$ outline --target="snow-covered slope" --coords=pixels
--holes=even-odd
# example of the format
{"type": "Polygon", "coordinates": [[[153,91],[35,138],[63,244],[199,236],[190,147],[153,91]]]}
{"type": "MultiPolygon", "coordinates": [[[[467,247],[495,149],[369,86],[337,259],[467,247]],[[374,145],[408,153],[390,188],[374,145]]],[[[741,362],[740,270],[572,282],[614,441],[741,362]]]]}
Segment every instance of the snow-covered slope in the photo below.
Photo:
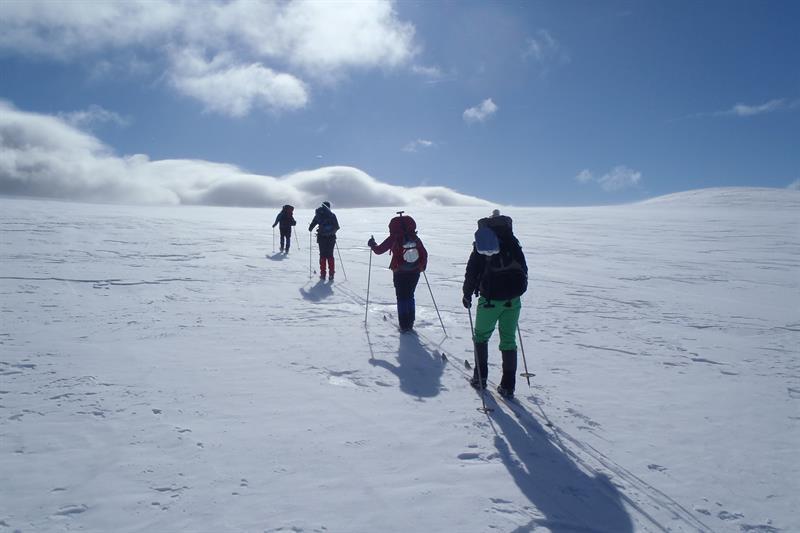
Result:
{"type": "MultiPolygon", "coordinates": [[[[398,334],[394,326],[394,296],[387,256],[373,257],[369,307],[365,303],[369,260],[366,239],[385,236],[392,209],[340,210],[339,270],[333,286],[309,276],[308,211],[297,211],[299,242],[287,258],[272,253],[272,211],[216,208],[139,208],[0,199],[0,531],[566,531],[798,531],[800,420],[799,336],[800,328],[800,236],[796,204],[772,200],[768,210],[760,191],[743,192],[733,207],[679,199],[623,207],[508,210],[530,262],[530,290],[525,296],[521,328],[532,387],[520,380],[515,407],[488,396],[489,417],[476,410],[482,402],[465,381],[464,359],[472,359],[468,316],[460,304],[460,287],[476,219],[487,214],[483,208],[442,208],[413,212],[431,257],[427,277],[448,334],[445,338],[424,279],[416,291],[419,336],[398,334]]],[[[497,381],[499,356],[494,339],[490,353],[490,379],[497,381]]]]}
{"type": "Polygon", "coordinates": [[[791,209],[800,210],[800,191],[789,189],[742,187],[719,187],[686,191],[664,195],[640,202],[640,205],[652,206],[669,204],[677,207],[706,208],[723,208],[728,209],[742,207],[749,209],[761,208],[787,210],[791,209]]]}

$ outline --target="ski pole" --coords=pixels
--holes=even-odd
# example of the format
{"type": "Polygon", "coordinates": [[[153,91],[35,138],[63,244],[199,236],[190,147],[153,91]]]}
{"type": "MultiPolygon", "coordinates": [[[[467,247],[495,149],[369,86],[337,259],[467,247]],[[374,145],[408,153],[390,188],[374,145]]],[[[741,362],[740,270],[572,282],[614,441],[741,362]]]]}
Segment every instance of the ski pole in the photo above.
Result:
{"type": "Polygon", "coordinates": [[[477,408],[477,410],[482,412],[488,415],[489,411],[490,412],[494,410],[486,407],[485,399],[484,397],[485,393],[485,389],[483,387],[483,382],[481,373],[480,364],[478,360],[477,351],[475,348],[474,329],[474,326],[472,318],[471,309],[467,309],[469,316],[473,345],[475,367],[477,370],[478,377],[481,397],[482,403],[482,408],[477,408]]]}
{"type": "Polygon", "coordinates": [[[312,257],[311,230],[309,230],[309,277],[313,277],[314,272],[312,269],[312,257]]]}
{"type": "MultiPolygon", "coordinates": [[[[437,315],[440,321],[440,323],[446,338],[447,336],[446,330],[445,328],[440,314],[429,282],[425,271],[422,272],[429,290],[429,292],[432,298],[433,303],[437,313],[437,315]]],[[[471,318],[471,313],[470,316],[471,318]]]]}
{"type": "Polygon", "coordinates": [[[524,348],[521,335],[521,330],[517,324],[517,330],[524,366],[525,372],[520,374],[521,377],[525,377],[530,388],[530,377],[536,376],[535,374],[528,372],[527,363],[526,361],[524,348]]]}
{"type": "Polygon", "coordinates": [[[298,238],[296,231],[295,234],[295,238],[296,244],[298,251],[300,250],[299,243],[299,236],[298,238]]]}
{"type": "Polygon", "coordinates": [[[273,225],[272,230],[272,252],[274,255],[275,251],[275,228],[273,225]]]}
{"type": "Polygon", "coordinates": [[[369,253],[369,258],[368,277],[368,281],[366,297],[366,301],[365,318],[364,322],[366,327],[368,315],[369,297],[370,288],[371,272],[371,267],[372,251],[370,248],[369,253]]]}
{"type": "Polygon", "coordinates": [[[347,280],[347,276],[343,264],[340,251],[339,250],[338,245],[335,241],[335,245],[337,252],[339,256],[339,261],[342,272],[344,276],[345,280],[347,280]]]}

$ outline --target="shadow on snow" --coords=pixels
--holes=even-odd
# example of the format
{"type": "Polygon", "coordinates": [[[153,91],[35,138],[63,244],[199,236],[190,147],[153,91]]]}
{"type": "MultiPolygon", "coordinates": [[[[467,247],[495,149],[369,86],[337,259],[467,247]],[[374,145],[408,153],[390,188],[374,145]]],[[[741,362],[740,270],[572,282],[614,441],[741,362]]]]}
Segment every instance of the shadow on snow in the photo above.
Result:
{"type": "Polygon", "coordinates": [[[499,405],[490,405],[496,409],[491,414],[491,420],[496,423],[500,431],[495,434],[494,443],[504,464],[523,493],[543,516],[514,531],[518,533],[532,531],[544,527],[554,532],[597,532],[630,533],[634,530],[631,518],[622,504],[622,498],[619,491],[604,474],[598,473],[591,475],[580,469],[571,458],[569,452],[558,446],[533,416],[517,404],[511,416],[499,405]]]}
{"type": "Polygon", "coordinates": [[[429,351],[420,341],[417,335],[413,333],[399,334],[399,345],[395,364],[385,360],[374,357],[371,340],[367,331],[367,338],[371,353],[370,364],[388,370],[398,378],[401,391],[409,395],[419,398],[430,398],[438,395],[441,389],[441,379],[444,369],[440,356],[429,351]]]}
{"type": "Polygon", "coordinates": [[[299,290],[304,299],[314,302],[318,302],[332,295],[333,291],[331,285],[319,280],[316,284],[312,286],[307,290],[302,286],[299,290]]]}

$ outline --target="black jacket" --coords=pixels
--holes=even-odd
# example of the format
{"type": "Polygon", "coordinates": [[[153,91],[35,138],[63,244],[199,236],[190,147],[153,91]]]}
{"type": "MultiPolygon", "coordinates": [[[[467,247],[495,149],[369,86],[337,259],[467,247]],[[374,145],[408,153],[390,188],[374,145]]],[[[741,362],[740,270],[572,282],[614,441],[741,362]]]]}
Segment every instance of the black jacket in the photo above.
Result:
{"type": "Polygon", "coordinates": [[[521,296],[527,289],[527,277],[528,271],[526,261],[519,242],[509,227],[493,227],[500,244],[500,252],[492,256],[486,256],[478,253],[474,245],[467,264],[463,289],[463,295],[479,294],[490,300],[508,300],[521,296]]]}
{"type": "Polygon", "coordinates": [[[316,224],[320,226],[317,233],[318,238],[321,237],[335,237],[335,233],[340,229],[336,215],[327,207],[321,206],[315,210],[315,215],[309,226],[309,231],[312,231],[316,224]]]}
{"type": "Polygon", "coordinates": [[[273,225],[272,224],[273,229],[276,225],[279,225],[280,230],[287,230],[296,225],[296,222],[292,214],[291,214],[284,209],[277,216],[273,225]]]}

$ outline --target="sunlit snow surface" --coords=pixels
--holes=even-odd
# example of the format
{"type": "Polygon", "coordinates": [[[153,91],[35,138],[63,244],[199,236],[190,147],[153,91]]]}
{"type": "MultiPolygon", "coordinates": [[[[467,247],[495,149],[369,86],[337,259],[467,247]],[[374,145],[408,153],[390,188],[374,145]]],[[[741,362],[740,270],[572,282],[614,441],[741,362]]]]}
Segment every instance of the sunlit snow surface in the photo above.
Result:
{"type": "MultiPolygon", "coordinates": [[[[387,256],[373,256],[369,310],[365,317],[370,235],[384,239],[393,209],[340,210],[339,266],[334,284],[320,284],[309,272],[309,211],[296,211],[298,240],[287,258],[272,253],[273,210],[184,207],[123,207],[0,198],[0,531],[302,531],[306,532],[447,531],[800,531],[800,376],[800,191],[733,189],[687,193],[630,206],[595,208],[507,208],[531,268],[520,326],[532,384],[519,380],[514,408],[487,395],[490,417],[476,410],[482,402],[465,380],[464,359],[472,359],[468,317],[460,302],[460,289],[476,219],[490,213],[478,208],[410,209],[430,254],[427,276],[449,337],[444,336],[424,278],[416,292],[418,336],[397,333],[393,294],[387,256]]],[[[500,360],[494,337],[490,349],[490,380],[498,382],[500,360]]]]}

